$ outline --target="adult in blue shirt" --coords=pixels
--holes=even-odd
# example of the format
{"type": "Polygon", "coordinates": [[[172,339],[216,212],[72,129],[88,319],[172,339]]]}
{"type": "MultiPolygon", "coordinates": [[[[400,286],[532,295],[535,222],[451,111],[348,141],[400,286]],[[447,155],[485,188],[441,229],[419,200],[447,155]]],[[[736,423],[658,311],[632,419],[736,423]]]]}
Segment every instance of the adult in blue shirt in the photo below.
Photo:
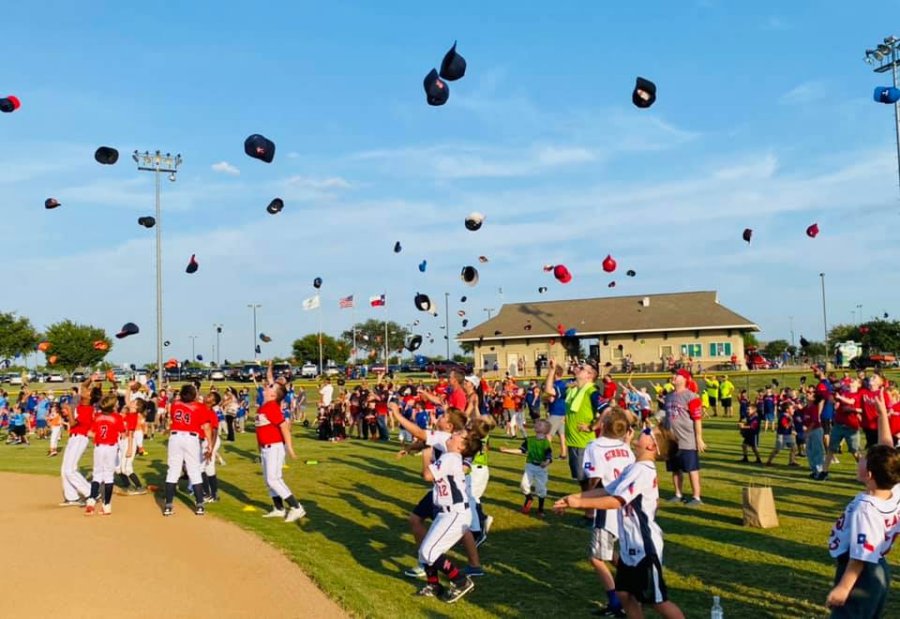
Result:
{"type": "Polygon", "coordinates": [[[567,382],[562,380],[563,368],[557,365],[554,370],[549,370],[544,388],[547,400],[548,416],[551,428],[547,438],[552,442],[555,435],[559,436],[561,445],[560,460],[568,459],[568,453],[565,436],[566,396],[567,382]]]}
{"type": "Polygon", "coordinates": [[[38,398],[35,408],[36,431],[38,439],[43,439],[48,436],[47,423],[47,418],[50,407],[50,402],[46,395],[41,394],[38,398]]]}

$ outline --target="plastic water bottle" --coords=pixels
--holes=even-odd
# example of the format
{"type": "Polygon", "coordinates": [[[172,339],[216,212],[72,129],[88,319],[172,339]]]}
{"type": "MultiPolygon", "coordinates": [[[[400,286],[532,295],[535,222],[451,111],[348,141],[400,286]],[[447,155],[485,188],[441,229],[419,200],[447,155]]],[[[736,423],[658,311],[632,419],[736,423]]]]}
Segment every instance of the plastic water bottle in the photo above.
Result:
{"type": "Polygon", "coordinates": [[[720,596],[713,596],[713,605],[711,609],[710,618],[713,619],[724,619],[724,612],[722,607],[720,603],[720,596]]]}

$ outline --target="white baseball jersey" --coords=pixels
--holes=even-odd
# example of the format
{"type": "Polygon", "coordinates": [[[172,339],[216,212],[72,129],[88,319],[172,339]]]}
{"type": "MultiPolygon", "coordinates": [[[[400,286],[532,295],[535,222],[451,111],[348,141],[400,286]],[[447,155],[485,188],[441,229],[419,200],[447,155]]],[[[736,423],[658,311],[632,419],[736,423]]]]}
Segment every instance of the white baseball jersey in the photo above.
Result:
{"type": "Polygon", "coordinates": [[[426,434],[425,442],[426,446],[433,448],[432,462],[437,461],[443,453],[447,452],[446,443],[451,437],[451,433],[435,430],[428,430],[426,434]]]}
{"type": "MultiPolygon", "coordinates": [[[[635,461],[633,452],[628,444],[620,440],[604,437],[599,437],[589,443],[585,450],[583,458],[583,464],[585,475],[591,479],[600,479],[601,487],[605,488],[611,484],[619,477],[624,469],[635,461]]],[[[613,535],[618,536],[618,516],[608,510],[595,510],[594,527],[604,529],[613,535]]]]}
{"type": "Polygon", "coordinates": [[[833,527],[829,539],[829,551],[832,557],[838,557],[847,553],[851,559],[872,563],[878,563],[880,559],[890,551],[900,519],[900,496],[895,489],[891,498],[885,500],[863,493],[858,494],[848,505],[833,527]]]}
{"type": "Polygon", "coordinates": [[[657,473],[655,463],[651,461],[637,461],[625,468],[617,479],[605,488],[610,495],[622,499],[625,503],[618,511],[620,558],[623,563],[630,566],[635,566],[647,556],[656,556],[662,562],[663,546],[662,531],[654,519],[659,499],[657,473]]]}
{"type": "Polygon", "coordinates": [[[461,455],[457,453],[444,453],[439,459],[429,466],[431,472],[434,478],[433,497],[433,504],[438,508],[451,507],[449,508],[463,509],[467,502],[467,495],[465,481],[465,474],[461,455]]]}

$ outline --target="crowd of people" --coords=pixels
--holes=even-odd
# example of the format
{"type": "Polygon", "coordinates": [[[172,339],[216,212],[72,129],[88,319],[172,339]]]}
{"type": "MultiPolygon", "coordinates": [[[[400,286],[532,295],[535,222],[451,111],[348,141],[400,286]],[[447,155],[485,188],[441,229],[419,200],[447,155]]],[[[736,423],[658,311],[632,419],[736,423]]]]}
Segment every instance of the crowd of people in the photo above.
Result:
{"type": "MultiPolygon", "coordinates": [[[[383,376],[351,386],[325,378],[319,387],[314,430],[320,440],[389,440],[394,433],[403,445],[399,455],[421,454],[423,480],[432,486],[408,517],[418,547],[416,564],[405,573],[427,581],[417,594],[454,602],[474,590],[474,579],[484,574],[478,553],[493,523],[483,504],[490,480],[489,458],[491,430],[522,439],[520,447],[499,450],[524,457],[521,481],[522,513],[545,517],[550,465],[557,459],[566,461],[571,476],[582,491],[554,502],[554,511],[579,510],[590,532],[588,559],[608,597],[600,616],[640,617],[642,604],[652,605],[664,618],[684,616],[669,598],[663,575],[663,533],[654,519],[660,498],[655,460],[664,460],[676,491],[666,501],[702,508],[700,461],[705,448],[703,419],[731,415],[735,387],[727,375],[694,377],[687,369],[678,369],[662,383],[636,388],[629,377],[617,383],[608,368],[587,359],[570,365],[570,377],[551,359],[544,381],[489,380],[453,371],[433,385],[411,380],[396,382],[383,376]],[[458,568],[446,553],[460,543],[468,564],[458,568]]],[[[0,390],[0,419],[8,429],[8,443],[27,445],[34,440],[48,440],[48,457],[57,456],[63,430],[69,429],[61,469],[64,506],[83,506],[86,514],[110,514],[114,487],[129,495],[147,492],[133,465],[135,456],[145,454],[144,439],[163,432],[169,436],[163,514],[170,517],[179,480],[187,478],[198,516],[218,498],[217,465],[220,445],[246,429],[245,420],[252,418],[265,482],[273,507],[264,517],[294,522],[307,514],[281,476],[286,456],[294,457],[291,424],[306,424],[306,392],[270,372],[249,390],[189,384],[176,391],[164,387],[158,394],[151,380],[104,388],[96,375],[63,395],[23,387],[15,402],[0,390]],[[82,476],[77,464],[92,440],[94,444],[92,481],[82,476]]],[[[886,599],[884,556],[900,529],[900,458],[893,447],[900,437],[900,392],[879,373],[837,376],[815,367],[813,385],[802,378],[800,388],[781,387],[776,380],[753,395],[742,389],[736,398],[744,461],[762,463],[758,438],[771,431],[775,443],[765,463],[771,465],[783,449],[793,467],[805,455],[812,479],[827,480],[830,465],[844,452],[860,462],[858,477],[866,487],[835,525],[829,549],[839,565],[828,601],[834,616],[861,616],[853,609],[872,609],[886,599]],[[860,435],[865,436],[867,453],[861,452],[860,435]]]]}

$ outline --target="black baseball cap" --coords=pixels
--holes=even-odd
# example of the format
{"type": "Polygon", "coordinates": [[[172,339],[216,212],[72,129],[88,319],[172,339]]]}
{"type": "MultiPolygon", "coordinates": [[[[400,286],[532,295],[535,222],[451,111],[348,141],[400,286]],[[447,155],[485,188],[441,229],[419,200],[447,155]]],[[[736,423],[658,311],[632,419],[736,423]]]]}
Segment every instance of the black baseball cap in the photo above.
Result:
{"type": "Polygon", "coordinates": [[[648,108],[653,105],[656,99],[656,85],[651,81],[641,77],[637,77],[635,86],[632,97],[633,104],[640,108],[648,108]]]}
{"type": "Polygon", "coordinates": [[[260,134],[252,134],[246,138],[244,145],[245,153],[252,158],[258,159],[267,163],[272,163],[275,153],[275,143],[260,134]]]}
{"type": "Polygon", "coordinates": [[[454,81],[462,78],[465,74],[467,64],[465,59],[461,55],[456,52],[457,43],[455,41],[453,45],[445,55],[441,63],[440,76],[449,81],[454,81]]]}
{"type": "Polygon", "coordinates": [[[125,338],[125,337],[139,333],[139,328],[136,324],[128,322],[124,324],[119,333],[116,334],[116,338],[121,339],[125,338]]]}
{"type": "Polygon", "coordinates": [[[425,78],[423,84],[426,95],[427,103],[432,106],[441,106],[445,104],[449,97],[449,86],[440,78],[436,69],[432,69],[425,78]]]}
{"type": "Polygon", "coordinates": [[[94,157],[97,162],[104,165],[112,165],[117,162],[119,155],[118,151],[114,148],[105,146],[100,146],[95,152],[94,157]]]}

